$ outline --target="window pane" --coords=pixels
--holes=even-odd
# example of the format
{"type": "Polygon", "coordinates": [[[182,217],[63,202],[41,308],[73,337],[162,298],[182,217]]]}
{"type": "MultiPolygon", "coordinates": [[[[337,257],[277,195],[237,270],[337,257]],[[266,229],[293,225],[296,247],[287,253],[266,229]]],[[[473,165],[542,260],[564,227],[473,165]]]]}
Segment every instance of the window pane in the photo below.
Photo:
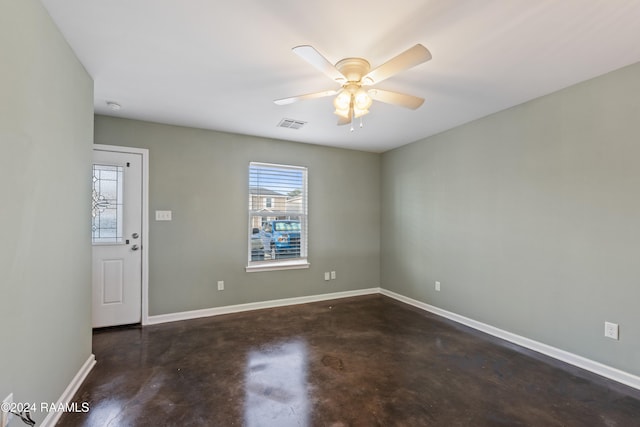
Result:
{"type": "Polygon", "coordinates": [[[249,257],[250,262],[301,259],[307,258],[307,169],[302,167],[255,163],[251,163],[249,169],[249,228],[251,253],[249,257]]]}
{"type": "Polygon", "coordinates": [[[99,165],[95,164],[93,168],[92,205],[92,243],[121,243],[123,234],[122,228],[123,218],[123,166],[99,165]]]}

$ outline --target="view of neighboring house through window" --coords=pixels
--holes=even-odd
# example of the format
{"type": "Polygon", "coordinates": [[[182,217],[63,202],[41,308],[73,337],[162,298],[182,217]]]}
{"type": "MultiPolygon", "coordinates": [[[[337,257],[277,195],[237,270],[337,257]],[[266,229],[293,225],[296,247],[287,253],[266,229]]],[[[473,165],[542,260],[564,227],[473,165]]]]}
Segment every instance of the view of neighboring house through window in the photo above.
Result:
{"type": "Polygon", "coordinates": [[[272,265],[294,261],[306,261],[307,255],[307,168],[303,167],[252,162],[249,166],[249,198],[248,202],[249,216],[249,251],[248,255],[249,265],[272,265]]]}

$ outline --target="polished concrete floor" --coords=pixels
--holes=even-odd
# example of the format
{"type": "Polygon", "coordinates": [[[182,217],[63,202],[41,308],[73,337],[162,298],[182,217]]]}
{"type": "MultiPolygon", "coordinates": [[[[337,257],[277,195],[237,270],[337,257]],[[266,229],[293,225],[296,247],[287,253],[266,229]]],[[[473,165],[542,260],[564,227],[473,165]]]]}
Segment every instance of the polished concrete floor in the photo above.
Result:
{"type": "Polygon", "coordinates": [[[376,295],[250,312],[137,328],[104,330],[94,333],[94,352],[98,361],[74,399],[91,405],[88,413],[65,413],[58,426],[326,426],[331,427],[364,426],[640,426],[640,392],[387,298],[376,295]]]}

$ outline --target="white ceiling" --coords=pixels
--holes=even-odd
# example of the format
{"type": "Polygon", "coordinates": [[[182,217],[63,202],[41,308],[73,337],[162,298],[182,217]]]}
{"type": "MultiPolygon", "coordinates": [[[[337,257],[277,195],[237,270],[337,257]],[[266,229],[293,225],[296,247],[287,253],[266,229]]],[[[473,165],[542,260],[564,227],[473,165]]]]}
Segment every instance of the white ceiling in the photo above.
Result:
{"type": "Polygon", "coordinates": [[[640,61],[640,0],[631,0],[371,0],[232,0],[41,0],[95,82],[95,111],[101,114],[303,142],[380,152],[417,140],[610,71],[640,61]],[[375,67],[419,42],[430,50],[434,59],[382,82],[378,87],[425,97],[425,104],[415,111],[376,102],[364,120],[364,128],[349,132],[348,126],[336,126],[337,117],[333,113],[332,98],[317,99],[276,107],[274,99],[337,88],[336,84],[293,53],[291,47],[310,43],[333,63],[345,57],[364,57],[375,67]],[[275,127],[283,117],[309,122],[299,130],[275,127]],[[119,102],[123,108],[116,113],[107,108],[106,101],[119,102]]]}

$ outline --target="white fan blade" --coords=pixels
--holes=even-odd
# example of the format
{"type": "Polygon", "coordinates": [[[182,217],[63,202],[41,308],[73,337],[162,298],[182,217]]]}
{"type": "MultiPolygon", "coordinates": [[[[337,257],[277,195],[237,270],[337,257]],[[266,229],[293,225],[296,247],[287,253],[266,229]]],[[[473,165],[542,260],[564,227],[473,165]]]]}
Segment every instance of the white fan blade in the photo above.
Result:
{"type": "Polygon", "coordinates": [[[423,103],[425,99],[414,96],[395,92],[394,92],[377,89],[372,89],[367,92],[371,98],[375,100],[394,105],[396,105],[411,109],[416,109],[420,107],[423,103]]]}
{"type": "Polygon", "coordinates": [[[339,92],[335,90],[328,90],[326,91],[313,93],[286,98],[274,100],[274,103],[278,105],[287,105],[301,100],[305,100],[318,98],[330,96],[334,95],[339,92]]]}
{"type": "Polygon", "coordinates": [[[381,65],[370,72],[362,78],[362,83],[365,85],[371,85],[376,84],[400,72],[408,69],[431,59],[431,54],[427,48],[420,44],[416,45],[400,54],[381,65]]]}
{"type": "Polygon", "coordinates": [[[302,45],[292,48],[293,52],[322,72],[334,81],[341,83],[346,82],[345,76],[331,63],[321,54],[316,49],[309,45],[302,45]]]}

